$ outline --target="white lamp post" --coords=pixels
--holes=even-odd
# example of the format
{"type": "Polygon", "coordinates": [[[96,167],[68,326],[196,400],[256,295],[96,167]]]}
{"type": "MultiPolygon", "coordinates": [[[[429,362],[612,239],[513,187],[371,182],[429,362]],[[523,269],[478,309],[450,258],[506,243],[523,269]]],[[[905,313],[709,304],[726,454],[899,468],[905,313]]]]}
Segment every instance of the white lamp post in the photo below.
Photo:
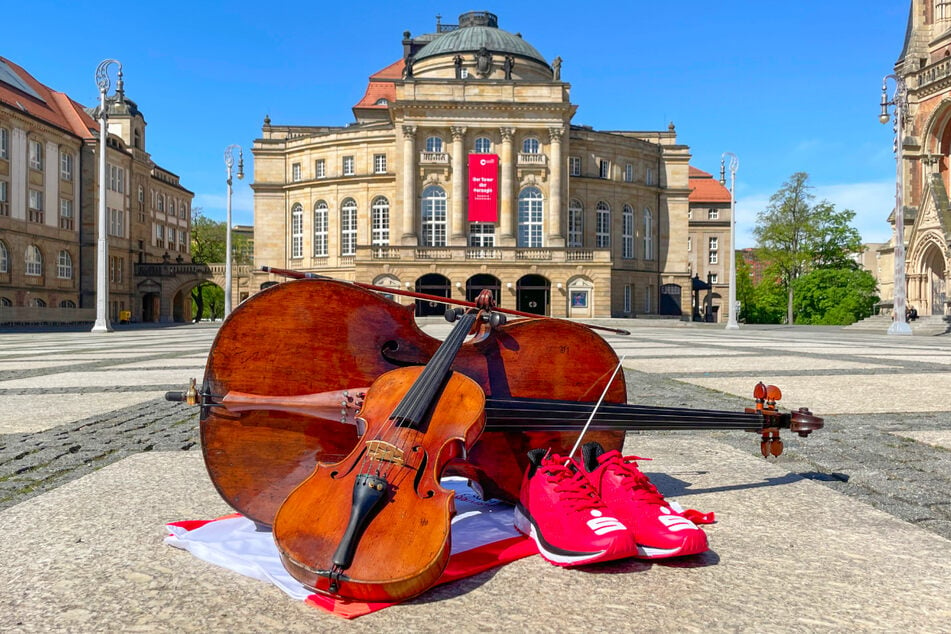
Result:
{"type": "Polygon", "coordinates": [[[907,95],[904,81],[896,75],[888,75],[883,78],[880,121],[883,125],[891,120],[887,106],[894,106],[895,132],[894,151],[896,158],[896,199],[894,215],[895,222],[894,251],[894,283],[893,320],[886,333],[894,335],[912,335],[912,330],[906,320],[905,310],[906,306],[906,289],[905,264],[903,186],[902,171],[902,150],[904,119],[906,115],[907,95]],[[887,97],[887,81],[890,77],[897,86],[890,102],[887,97]]]}
{"type": "Polygon", "coordinates": [[[721,157],[720,183],[725,185],[725,158],[730,156],[730,163],[729,167],[731,176],[730,191],[731,202],[730,233],[730,261],[728,321],[725,329],[738,329],[736,291],[736,259],[735,236],[736,220],[735,197],[735,177],[739,162],[737,156],[730,152],[724,152],[721,157]]]}
{"type": "Polygon", "coordinates": [[[243,178],[243,152],[240,146],[234,144],[227,147],[224,154],[225,163],[227,171],[227,203],[226,226],[226,255],[224,313],[225,319],[230,315],[232,308],[232,267],[233,263],[232,248],[232,170],[234,163],[233,150],[238,149],[238,170],[236,175],[239,180],[243,178]]]}
{"type": "Polygon", "coordinates": [[[108,271],[108,225],[106,199],[107,155],[107,126],[106,95],[110,86],[108,67],[113,64],[118,65],[117,80],[117,89],[122,87],[122,65],[116,60],[108,59],[101,62],[97,68],[96,79],[100,94],[100,132],[99,155],[99,193],[96,284],[96,319],[91,332],[112,332],[108,314],[109,288],[108,271]]]}

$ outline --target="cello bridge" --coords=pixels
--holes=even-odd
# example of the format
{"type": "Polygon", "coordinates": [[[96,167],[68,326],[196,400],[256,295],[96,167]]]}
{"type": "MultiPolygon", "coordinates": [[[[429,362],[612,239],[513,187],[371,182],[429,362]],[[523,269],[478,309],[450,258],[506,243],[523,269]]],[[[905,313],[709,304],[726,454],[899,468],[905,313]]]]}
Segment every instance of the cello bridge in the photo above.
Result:
{"type": "Polygon", "coordinates": [[[367,458],[369,459],[392,463],[403,467],[405,463],[403,450],[393,444],[380,440],[372,440],[367,442],[367,458]]]}

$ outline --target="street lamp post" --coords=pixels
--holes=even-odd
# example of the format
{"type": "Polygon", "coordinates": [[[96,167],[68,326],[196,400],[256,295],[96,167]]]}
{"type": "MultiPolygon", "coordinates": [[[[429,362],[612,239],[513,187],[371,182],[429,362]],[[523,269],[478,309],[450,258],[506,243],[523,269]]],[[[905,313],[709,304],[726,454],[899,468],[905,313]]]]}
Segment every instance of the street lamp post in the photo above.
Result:
{"type": "Polygon", "coordinates": [[[108,222],[106,209],[107,147],[107,126],[106,95],[110,86],[108,67],[113,64],[118,65],[117,80],[117,90],[122,88],[122,64],[115,59],[108,59],[101,62],[97,68],[96,79],[100,95],[99,185],[96,287],[96,319],[91,332],[112,332],[108,314],[109,289],[108,282],[108,222]]]}
{"type": "Polygon", "coordinates": [[[887,106],[894,106],[895,132],[894,151],[896,158],[896,189],[894,217],[895,221],[894,252],[894,281],[893,320],[886,333],[894,335],[912,335],[912,330],[906,320],[906,292],[903,195],[902,162],[902,150],[904,119],[906,115],[907,99],[906,87],[903,79],[895,75],[888,75],[883,78],[880,120],[883,125],[891,120],[887,106]],[[887,96],[887,81],[890,77],[895,81],[895,91],[890,102],[887,96]]]}
{"type": "Polygon", "coordinates": [[[232,170],[234,163],[234,150],[238,149],[238,170],[236,175],[239,180],[243,178],[243,151],[239,145],[234,144],[228,146],[225,151],[224,156],[227,173],[227,202],[226,225],[226,254],[224,314],[225,319],[230,315],[232,308],[232,267],[233,263],[232,244],[232,170]]]}
{"type": "Polygon", "coordinates": [[[731,176],[730,191],[731,204],[730,229],[730,264],[728,318],[726,329],[738,329],[736,291],[736,257],[735,238],[736,220],[735,197],[735,178],[739,162],[737,156],[731,152],[724,152],[721,157],[720,183],[725,185],[725,160],[729,155],[730,159],[729,167],[731,176]]]}

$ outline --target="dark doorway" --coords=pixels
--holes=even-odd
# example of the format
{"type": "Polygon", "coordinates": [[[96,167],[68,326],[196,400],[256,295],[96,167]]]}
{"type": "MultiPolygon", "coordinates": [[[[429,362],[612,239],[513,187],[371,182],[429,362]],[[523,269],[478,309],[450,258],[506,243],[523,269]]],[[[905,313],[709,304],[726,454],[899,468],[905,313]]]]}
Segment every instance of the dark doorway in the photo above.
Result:
{"type": "Polygon", "coordinates": [[[681,300],[681,286],[676,284],[665,284],[660,287],[660,301],[659,314],[664,315],[682,315],[681,300]]]}
{"type": "Polygon", "coordinates": [[[549,315],[550,282],[545,278],[538,275],[526,275],[517,282],[517,310],[528,313],[543,315],[549,315]]]}
{"type": "MultiPolygon", "coordinates": [[[[425,275],[417,280],[415,287],[416,292],[445,298],[450,298],[450,280],[442,275],[433,273],[425,275]]],[[[443,315],[448,307],[448,304],[441,302],[422,299],[416,299],[416,315],[420,316],[443,315]]]]}
{"type": "Polygon", "coordinates": [[[501,284],[500,280],[494,276],[489,274],[478,274],[471,277],[466,283],[466,300],[472,302],[477,298],[481,291],[486,289],[492,292],[496,305],[500,303],[501,284]]]}

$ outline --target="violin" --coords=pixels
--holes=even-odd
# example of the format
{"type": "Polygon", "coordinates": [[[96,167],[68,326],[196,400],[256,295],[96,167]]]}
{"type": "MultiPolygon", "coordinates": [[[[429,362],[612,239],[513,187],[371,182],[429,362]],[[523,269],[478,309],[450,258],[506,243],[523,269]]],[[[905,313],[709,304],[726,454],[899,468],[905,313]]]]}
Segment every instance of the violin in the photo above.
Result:
{"type": "MultiPolygon", "coordinates": [[[[352,451],[364,433],[357,413],[363,405],[367,388],[385,373],[398,368],[427,365],[441,343],[417,328],[412,306],[402,306],[355,284],[322,278],[287,282],[271,287],[241,303],[222,325],[211,349],[201,387],[165,395],[171,400],[186,400],[201,407],[200,423],[203,457],[213,485],[229,505],[262,526],[270,526],[287,495],[311,474],[318,462],[339,462],[352,451]]],[[[516,502],[529,449],[543,446],[567,455],[600,393],[607,387],[606,401],[595,413],[588,439],[600,442],[607,450],[620,449],[627,429],[741,429],[761,433],[764,455],[775,455],[783,449],[778,433],[783,427],[805,436],[824,423],[805,409],[785,414],[775,408],[781,395],[776,387],[756,386],[756,407],[742,412],[628,405],[623,372],[608,382],[619,362],[611,346],[586,326],[565,320],[523,319],[505,323],[493,309],[494,320],[476,321],[481,334],[461,346],[452,363],[453,369],[477,382],[486,396],[484,433],[465,459],[450,460],[444,472],[466,477],[485,496],[516,502]]]]}
{"type": "Polygon", "coordinates": [[[448,461],[468,453],[483,430],[485,394],[475,381],[451,369],[452,363],[477,318],[490,306],[492,295],[487,289],[479,297],[480,312],[466,311],[426,366],[398,368],[385,373],[371,384],[358,414],[365,431],[352,451],[340,463],[318,463],[312,475],[294,489],[280,507],[274,520],[273,535],[285,567],[292,576],[316,591],[363,601],[399,601],[416,595],[429,588],[443,572],[450,554],[450,520],[454,514],[453,493],[439,484],[448,461]]]}

